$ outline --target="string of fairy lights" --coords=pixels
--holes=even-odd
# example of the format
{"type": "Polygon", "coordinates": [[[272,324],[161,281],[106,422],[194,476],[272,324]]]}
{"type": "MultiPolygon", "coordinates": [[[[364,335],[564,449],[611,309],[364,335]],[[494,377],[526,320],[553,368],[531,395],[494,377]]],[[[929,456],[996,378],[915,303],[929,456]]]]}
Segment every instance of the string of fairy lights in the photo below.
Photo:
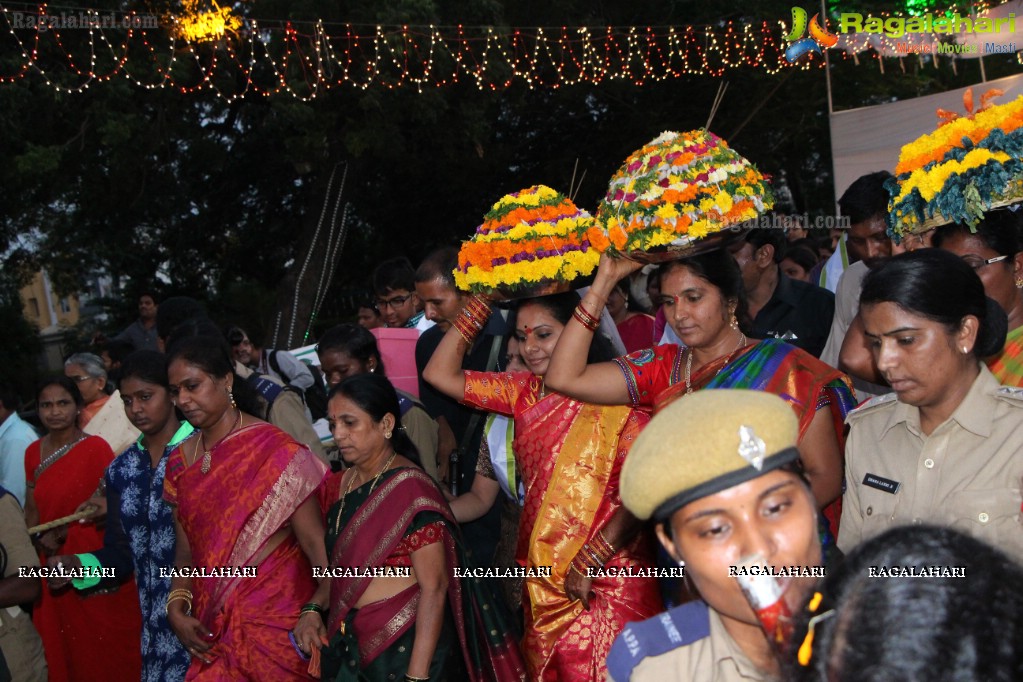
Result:
{"type": "MultiPolygon", "coordinates": [[[[755,24],[727,22],[709,26],[615,27],[543,27],[500,29],[493,27],[389,26],[237,20],[214,4],[211,10],[189,16],[152,17],[131,13],[114,15],[107,11],[51,9],[45,4],[20,12],[0,3],[0,56],[21,58],[0,59],[0,85],[35,76],[60,93],[74,93],[121,78],[142,89],[173,89],[185,94],[209,91],[230,102],[242,97],[284,95],[307,101],[339,88],[431,89],[465,82],[481,90],[500,91],[520,82],[530,89],[550,89],[618,81],[640,86],[685,76],[719,77],[731,70],[745,68],[776,74],[784,70],[822,68],[824,59],[814,54],[791,65],[785,58],[787,23],[782,19],[755,24]]],[[[879,36],[882,49],[898,40],[879,36]]]]}

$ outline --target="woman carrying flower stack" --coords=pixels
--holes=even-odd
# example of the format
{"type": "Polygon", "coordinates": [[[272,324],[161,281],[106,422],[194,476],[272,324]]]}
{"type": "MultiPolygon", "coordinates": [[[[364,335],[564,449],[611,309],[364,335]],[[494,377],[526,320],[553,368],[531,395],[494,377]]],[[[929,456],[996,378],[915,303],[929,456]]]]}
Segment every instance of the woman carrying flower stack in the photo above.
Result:
{"type": "MultiPolygon", "coordinates": [[[[803,351],[774,339],[760,341],[746,337],[745,296],[740,272],[732,256],[721,248],[661,265],[661,301],[668,321],[685,346],[663,345],[603,363],[587,364],[583,359],[594,330],[584,320],[600,315],[616,282],[641,266],[637,261],[603,254],[596,278],[564,332],[550,362],[546,385],[579,400],[600,404],[624,404],[659,411],[672,401],[703,388],[744,388],[775,393],[790,403],[798,418],[800,462],[821,509],[839,498],[842,490],[842,449],[844,416],[854,406],[849,378],[803,351]]],[[[754,167],[711,133],[667,134],[635,153],[613,179],[597,217],[607,224],[613,242],[620,232],[624,250],[643,251],[672,242],[695,250],[707,236],[722,236],[727,228],[738,227],[738,218],[723,209],[748,203],[754,211],[771,206],[771,195],[754,167]],[[671,194],[685,190],[696,195],[688,203],[670,204],[671,194]],[[621,187],[648,188],[635,197],[621,193],[621,187]],[[675,223],[654,216],[679,213],[675,223]]],[[[828,510],[833,531],[837,528],[838,509],[828,510]]]]}
{"type": "Polygon", "coordinates": [[[1009,333],[1001,352],[984,360],[996,378],[1004,385],[1023,387],[1023,256],[1020,245],[1023,216],[1018,212],[1023,198],[1023,97],[1002,105],[991,106],[990,99],[1004,93],[993,89],[981,96],[981,106],[974,112],[972,89],[964,94],[965,115],[939,110],[940,127],[901,148],[896,180],[891,183],[890,231],[897,242],[933,231],[933,245],[961,256],[980,276],[987,296],[998,302],[1008,317],[1009,333]]]}
{"type": "MultiPolygon", "coordinates": [[[[607,577],[601,569],[649,568],[653,558],[651,538],[640,532],[640,523],[621,505],[617,478],[631,443],[648,418],[625,406],[609,407],[587,404],[545,389],[544,378],[553,349],[580,300],[574,292],[521,300],[517,314],[515,334],[529,372],[486,373],[461,370],[461,359],[492,312],[483,297],[473,297],[439,345],[424,372],[424,378],[442,392],[471,406],[515,417],[514,455],[526,492],[518,539],[517,561],[528,568],[551,567],[549,577],[527,577],[524,604],[526,632],[523,645],[531,680],[597,680],[606,677],[605,659],[616,634],[630,621],[649,617],[661,608],[656,583],[652,578],[607,577]]],[[[576,260],[541,255],[519,270],[500,262],[466,259],[457,274],[465,288],[485,289],[511,285],[538,287],[544,284],[535,272],[542,270],[552,289],[594,269],[598,256],[584,236],[591,219],[551,190],[546,197],[530,190],[503,198],[488,216],[489,221],[516,210],[516,225],[506,232],[532,234],[537,241],[547,241],[542,231],[574,231],[559,241],[573,245],[576,260]],[[554,201],[561,206],[558,219],[549,208],[554,201]],[[488,274],[502,268],[497,278],[488,274]]],[[[610,358],[610,346],[600,337],[583,351],[610,358]]],[[[513,248],[504,243],[500,248],[510,253],[513,248]]]]}

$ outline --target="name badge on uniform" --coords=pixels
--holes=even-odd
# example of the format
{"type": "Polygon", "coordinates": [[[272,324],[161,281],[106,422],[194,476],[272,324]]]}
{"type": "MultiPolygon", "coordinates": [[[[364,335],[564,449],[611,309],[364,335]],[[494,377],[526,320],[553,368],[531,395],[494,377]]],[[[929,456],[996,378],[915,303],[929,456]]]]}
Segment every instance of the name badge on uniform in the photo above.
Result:
{"type": "Polygon", "coordinates": [[[900,482],[885,478],[868,472],[863,479],[862,484],[891,494],[896,494],[901,486],[900,482]]]}

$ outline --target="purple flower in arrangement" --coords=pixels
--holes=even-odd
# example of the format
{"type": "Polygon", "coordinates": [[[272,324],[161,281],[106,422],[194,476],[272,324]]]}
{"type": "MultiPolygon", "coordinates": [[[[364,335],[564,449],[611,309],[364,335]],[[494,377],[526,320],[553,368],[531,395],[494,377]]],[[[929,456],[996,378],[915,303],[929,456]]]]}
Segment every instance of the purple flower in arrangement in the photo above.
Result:
{"type": "Polygon", "coordinates": [[[493,267],[495,267],[506,264],[508,262],[506,258],[502,257],[492,259],[491,263],[493,267]]]}
{"type": "Polygon", "coordinates": [[[655,155],[649,158],[649,167],[652,167],[658,164],[662,161],[662,157],[659,155],[655,155]]]}
{"type": "Polygon", "coordinates": [[[635,193],[629,193],[625,195],[624,200],[627,202],[632,202],[636,200],[637,196],[635,193]]]}
{"type": "Polygon", "coordinates": [[[709,176],[708,172],[703,172],[699,174],[695,177],[695,182],[706,182],[709,176]]]}
{"type": "Polygon", "coordinates": [[[642,162],[637,160],[628,166],[628,172],[633,173],[639,170],[643,166],[642,162]]]}
{"type": "Polygon", "coordinates": [[[624,190],[620,188],[619,189],[615,191],[612,201],[619,201],[623,199],[624,195],[624,190]]]}
{"type": "Polygon", "coordinates": [[[665,177],[660,180],[657,184],[661,187],[662,187],[666,188],[670,186],[669,178],[665,177]]]}

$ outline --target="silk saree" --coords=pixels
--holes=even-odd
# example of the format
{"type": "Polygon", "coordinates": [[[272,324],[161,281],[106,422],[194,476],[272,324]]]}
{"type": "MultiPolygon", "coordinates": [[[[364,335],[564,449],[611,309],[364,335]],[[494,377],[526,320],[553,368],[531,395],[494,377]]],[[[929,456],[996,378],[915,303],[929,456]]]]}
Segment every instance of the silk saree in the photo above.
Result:
{"type": "Polygon", "coordinates": [[[190,543],[194,568],[250,568],[250,576],[238,575],[242,571],[232,571],[227,576],[192,579],[193,613],[214,635],[209,665],[194,657],[185,679],[211,681],[247,679],[308,680],[307,663],[300,658],[289,638],[303,603],[307,602],[317,588],[310,563],[292,532],[266,555],[267,541],[284,526],[302,503],[316,492],[325,478],[326,466],[308,448],[271,424],[259,423],[238,429],[214,447],[209,473],[203,474],[198,463],[187,467],[183,449],[196,447],[197,437],[185,442],[169,456],[163,494],[169,504],[177,505],[178,519],[190,543]]]}
{"type": "MultiPolygon", "coordinates": [[[[629,621],[644,620],[662,609],[655,578],[595,577],[591,584],[590,610],[566,596],[564,585],[571,561],[582,547],[604,528],[621,505],[618,485],[620,470],[631,444],[649,418],[643,413],[624,406],[602,406],[583,403],[555,393],[543,396],[541,378],[529,373],[486,373],[466,371],[465,404],[515,417],[514,453],[526,494],[518,535],[516,561],[527,568],[550,568],[550,576],[525,578],[525,632],[523,648],[532,681],[605,679],[606,657],[615,638],[629,621]]],[[[642,532],[617,552],[606,567],[642,569],[655,565],[651,534],[642,532]]]]}

